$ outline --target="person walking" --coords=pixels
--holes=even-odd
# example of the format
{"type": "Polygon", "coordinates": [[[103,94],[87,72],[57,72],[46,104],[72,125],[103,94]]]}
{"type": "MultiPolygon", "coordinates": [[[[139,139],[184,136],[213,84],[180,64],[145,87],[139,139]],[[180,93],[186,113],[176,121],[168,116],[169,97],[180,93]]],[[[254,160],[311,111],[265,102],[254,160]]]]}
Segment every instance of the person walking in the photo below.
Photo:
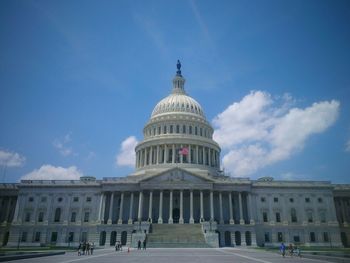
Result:
{"type": "Polygon", "coordinates": [[[78,256],[81,256],[81,251],[82,245],[83,244],[79,243],[78,250],[78,256]]]}
{"type": "Polygon", "coordinates": [[[94,246],[94,242],[92,242],[90,246],[91,254],[92,256],[93,254],[94,246]]]}
{"type": "Polygon", "coordinates": [[[138,243],[138,250],[141,250],[141,240],[139,240],[138,243]]]}
{"type": "Polygon", "coordinates": [[[281,243],[280,250],[281,253],[283,257],[285,257],[286,247],[284,243],[281,243]]]}
{"type": "Polygon", "coordinates": [[[146,250],[146,237],[143,242],[143,250],[146,250]]]}

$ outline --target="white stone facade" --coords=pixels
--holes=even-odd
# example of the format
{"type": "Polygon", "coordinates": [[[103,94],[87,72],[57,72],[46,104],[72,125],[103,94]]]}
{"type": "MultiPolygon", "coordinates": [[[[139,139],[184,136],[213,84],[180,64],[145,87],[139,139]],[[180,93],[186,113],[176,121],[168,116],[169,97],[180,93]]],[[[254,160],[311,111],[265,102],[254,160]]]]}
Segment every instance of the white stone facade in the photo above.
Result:
{"type": "Polygon", "coordinates": [[[75,246],[82,241],[92,241],[98,246],[113,245],[118,240],[127,245],[135,245],[135,240],[148,235],[151,224],[201,224],[206,242],[211,246],[278,246],[281,242],[302,244],[313,246],[341,246],[349,244],[350,233],[349,229],[350,219],[349,209],[350,185],[334,185],[329,182],[311,181],[275,181],[270,178],[251,180],[247,178],[233,178],[223,175],[220,171],[220,146],[212,139],[213,129],[207,120],[200,104],[186,94],[184,88],[185,81],[181,74],[180,65],[174,79],[172,93],[156,105],[149,120],[144,129],[144,140],[136,146],[136,172],[126,177],[105,178],[99,181],[92,177],[84,177],[76,181],[23,181],[18,184],[2,184],[0,194],[1,216],[0,241],[5,246],[38,246],[42,245],[75,246]]]}

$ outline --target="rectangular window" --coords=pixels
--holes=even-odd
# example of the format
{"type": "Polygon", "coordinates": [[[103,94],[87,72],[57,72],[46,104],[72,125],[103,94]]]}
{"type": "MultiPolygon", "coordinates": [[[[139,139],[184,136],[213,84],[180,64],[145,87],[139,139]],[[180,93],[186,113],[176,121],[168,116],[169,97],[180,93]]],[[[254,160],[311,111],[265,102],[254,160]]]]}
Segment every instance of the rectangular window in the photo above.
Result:
{"type": "Polygon", "coordinates": [[[281,222],[281,219],[280,214],[278,211],[276,214],[276,222],[281,222]]]}
{"type": "Polygon", "coordinates": [[[76,222],[76,212],[72,212],[71,217],[71,222],[76,222]]]}
{"type": "Polygon", "coordinates": [[[185,134],[186,132],[186,127],[187,126],[183,125],[182,132],[183,133],[185,134]]]}
{"type": "Polygon", "coordinates": [[[278,203],[278,197],[274,197],[274,202],[277,203],[278,203]]]}
{"type": "Polygon", "coordinates": [[[300,241],[300,237],[298,236],[294,236],[293,238],[294,242],[299,243],[300,241]]]}
{"type": "Polygon", "coordinates": [[[41,197],[41,202],[46,202],[47,201],[47,197],[46,196],[42,196],[44,197],[41,197]]]}
{"type": "Polygon", "coordinates": [[[162,134],[161,133],[161,127],[159,125],[158,130],[158,135],[162,134]]]}
{"type": "Polygon", "coordinates": [[[81,242],[86,242],[87,240],[87,232],[82,232],[81,235],[81,242]]]}
{"type": "Polygon", "coordinates": [[[91,202],[92,198],[91,197],[87,197],[86,200],[86,202],[91,202]]]}
{"type": "Polygon", "coordinates": [[[180,128],[178,124],[176,127],[176,133],[180,133],[180,128]]]}
{"type": "Polygon", "coordinates": [[[294,203],[294,199],[292,198],[289,199],[290,203],[294,203]]]}
{"type": "Polygon", "coordinates": [[[308,222],[311,223],[313,222],[313,215],[311,211],[310,210],[307,214],[308,218],[308,222]]]}
{"type": "Polygon", "coordinates": [[[282,232],[278,232],[277,236],[278,240],[278,242],[283,242],[283,236],[282,232]]]}
{"type": "Polygon", "coordinates": [[[189,134],[192,134],[192,126],[189,126],[189,134]]]}
{"type": "Polygon", "coordinates": [[[173,125],[170,125],[170,129],[169,133],[172,134],[173,132],[173,125]]]}
{"type": "Polygon", "coordinates": [[[263,222],[268,222],[267,212],[263,212],[263,222]]]}
{"type": "Polygon", "coordinates": [[[196,125],[195,127],[195,135],[199,134],[198,133],[198,130],[196,125]]]}
{"type": "Polygon", "coordinates": [[[316,240],[315,236],[315,232],[310,232],[310,242],[315,242],[316,240]]]}
{"type": "Polygon", "coordinates": [[[266,198],[265,197],[261,197],[261,202],[265,202],[266,200],[266,198]]]}
{"type": "Polygon", "coordinates": [[[79,197],[74,197],[73,200],[73,202],[78,202],[79,201],[79,197]]]}
{"type": "Polygon", "coordinates": [[[27,240],[27,232],[22,232],[21,238],[21,242],[26,242],[27,240]]]}
{"type": "Polygon", "coordinates": [[[30,220],[31,215],[28,211],[25,216],[25,222],[29,222],[30,220]]]}
{"type": "Polygon", "coordinates": [[[58,233],[56,232],[52,232],[51,235],[51,242],[56,242],[57,241],[57,237],[58,233]]]}
{"type": "Polygon", "coordinates": [[[74,240],[74,232],[69,232],[68,238],[68,242],[73,242],[74,240]]]}
{"type": "Polygon", "coordinates": [[[308,203],[310,203],[310,198],[306,197],[308,198],[305,198],[305,202],[308,203]]]}
{"type": "Polygon", "coordinates": [[[34,198],[33,197],[29,197],[29,202],[33,202],[34,200],[34,198]]]}
{"type": "Polygon", "coordinates": [[[36,242],[40,242],[40,240],[41,232],[36,232],[35,235],[34,241],[36,242]]]}
{"type": "Polygon", "coordinates": [[[38,222],[43,222],[44,214],[44,212],[39,212],[38,218],[38,222]]]}
{"type": "Polygon", "coordinates": [[[265,242],[269,243],[270,241],[270,236],[269,232],[265,232],[264,238],[265,236],[265,242]]]}
{"type": "Polygon", "coordinates": [[[321,203],[323,202],[323,199],[322,198],[318,198],[318,202],[321,203]]]}
{"type": "Polygon", "coordinates": [[[323,234],[323,238],[324,242],[329,242],[329,236],[327,232],[324,232],[323,234]]]}
{"type": "Polygon", "coordinates": [[[84,222],[89,222],[89,212],[85,212],[84,217],[84,222]]]}
{"type": "Polygon", "coordinates": [[[165,125],[163,128],[163,133],[166,134],[167,134],[167,127],[165,125]]]}

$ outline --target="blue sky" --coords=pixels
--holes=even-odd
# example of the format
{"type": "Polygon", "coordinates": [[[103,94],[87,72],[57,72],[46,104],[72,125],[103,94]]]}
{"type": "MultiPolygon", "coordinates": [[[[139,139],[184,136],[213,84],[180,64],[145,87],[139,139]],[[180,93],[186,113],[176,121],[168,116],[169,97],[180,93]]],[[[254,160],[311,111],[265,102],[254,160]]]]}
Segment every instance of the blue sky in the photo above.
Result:
{"type": "Polygon", "coordinates": [[[124,176],[133,171],[132,167],[117,165],[116,159],[123,141],[133,135],[138,141],[142,139],[142,130],[157,102],[169,94],[177,60],[181,59],[183,75],[186,79],[186,91],[200,103],[222,139],[226,170],[233,176],[247,176],[254,179],[263,176],[272,176],[278,179],[329,180],[335,183],[350,183],[350,29],[350,1],[344,1],[143,1],[5,1],[0,1],[0,147],[1,181],[16,182],[23,176],[38,173],[49,178],[50,173],[62,178],[81,175],[92,175],[98,177],[124,176]],[[239,121],[227,128],[223,118],[238,120],[251,106],[261,105],[248,116],[249,121],[239,121]],[[231,130],[242,133],[246,126],[257,134],[237,140],[241,134],[232,135],[231,130]],[[244,161],[256,164],[254,169],[237,169],[244,161]],[[280,153],[276,158],[275,150],[280,153]]]}

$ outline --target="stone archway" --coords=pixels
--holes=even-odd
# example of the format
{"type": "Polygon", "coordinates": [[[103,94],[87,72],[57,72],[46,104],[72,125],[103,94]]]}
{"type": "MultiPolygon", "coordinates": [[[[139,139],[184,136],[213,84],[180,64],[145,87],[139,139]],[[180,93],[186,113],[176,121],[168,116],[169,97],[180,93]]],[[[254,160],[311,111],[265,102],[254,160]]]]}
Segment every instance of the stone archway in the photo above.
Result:
{"type": "Polygon", "coordinates": [[[126,245],[127,241],[127,231],[123,231],[121,234],[121,243],[122,245],[126,245]]]}
{"type": "Polygon", "coordinates": [[[99,244],[100,246],[104,246],[106,241],[106,233],[107,232],[103,231],[100,233],[100,237],[99,244]]]}
{"type": "Polygon", "coordinates": [[[231,239],[231,232],[229,231],[225,231],[225,246],[230,246],[228,247],[232,246],[231,239]]]}
{"type": "Polygon", "coordinates": [[[117,232],[116,231],[112,231],[111,233],[110,240],[110,245],[113,246],[115,245],[117,236],[117,232]]]}

